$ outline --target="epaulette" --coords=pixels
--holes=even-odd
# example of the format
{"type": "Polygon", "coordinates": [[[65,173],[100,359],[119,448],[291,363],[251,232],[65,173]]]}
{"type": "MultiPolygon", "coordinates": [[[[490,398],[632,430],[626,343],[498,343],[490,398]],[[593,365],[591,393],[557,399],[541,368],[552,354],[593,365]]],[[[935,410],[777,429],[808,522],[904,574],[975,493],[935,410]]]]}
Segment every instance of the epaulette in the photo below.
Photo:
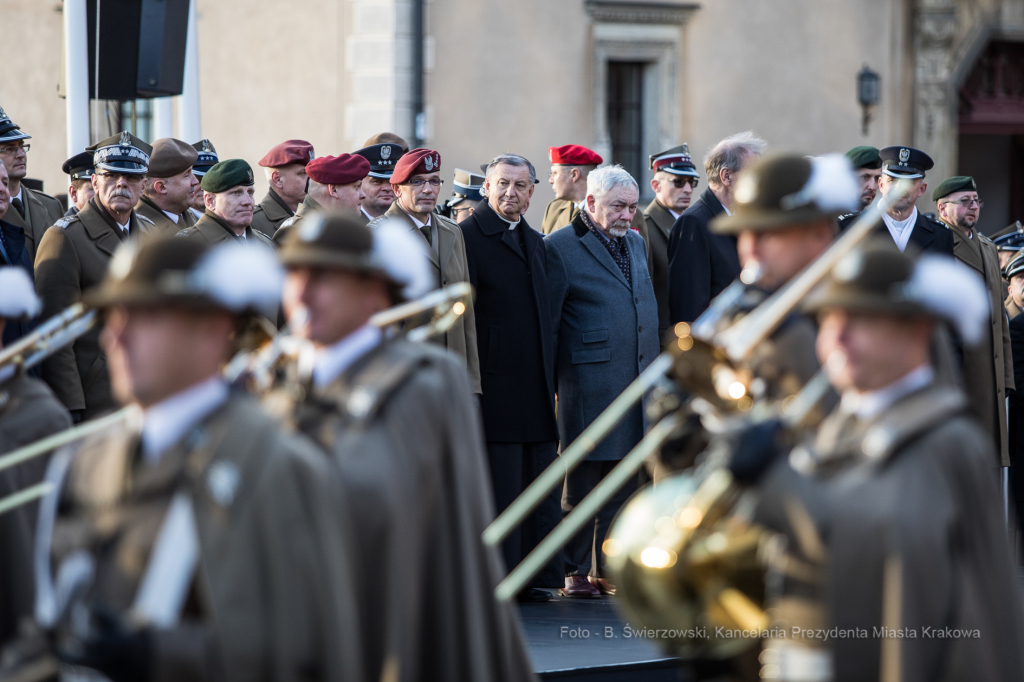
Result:
{"type": "Polygon", "coordinates": [[[979,239],[981,243],[986,243],[990,244],[995,245],[991,238],[979,232],[975,232],[976,236],[980,238],[979,239]]]}
{"type": "Polygon", "coordinates": [[[185,228],[175,233],[175,237],[183,237],[187,238],[196,231],[194,226],[185,228]]]}
{"type": "Polygon", "coordinates": [[[155,222],[142,214],[136,213],[137,218],[141,221],[144,221],[152,225],[155,225],[155,222]]]}
{"type": "Polygon", "coordinates": [[[845,220],[848,218],[858,215],[859,214],[853,213],[848,213],[838,216],[837,220],[845,220]]]}
{"type": "Polygon", "coordinates": [[[282,222],[278,229],[284,228],[285,227],[289,227],[295,224],[302,216],[294,215],[282,222]]]}
{"type": "Polygon", "coordinates": [[[69,224],[77,219],[77,215],[74,216],[62,217],[54,224],[62,229],[66,229],[69,224]]]}

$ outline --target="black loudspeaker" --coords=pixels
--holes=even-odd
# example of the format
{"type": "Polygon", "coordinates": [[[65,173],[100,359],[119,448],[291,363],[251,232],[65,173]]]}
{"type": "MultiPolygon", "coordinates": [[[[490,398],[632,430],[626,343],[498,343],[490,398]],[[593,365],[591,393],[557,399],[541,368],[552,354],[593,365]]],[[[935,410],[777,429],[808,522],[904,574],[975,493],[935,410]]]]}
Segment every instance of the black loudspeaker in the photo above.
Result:
{"type": "Polygon", "coordinates": [[[189,0],[87,0],[87,18],[89,61],[89,96],[94,99],[131,100],[141,97],[161,97],[182,94],[188,20],[189,0]]]}

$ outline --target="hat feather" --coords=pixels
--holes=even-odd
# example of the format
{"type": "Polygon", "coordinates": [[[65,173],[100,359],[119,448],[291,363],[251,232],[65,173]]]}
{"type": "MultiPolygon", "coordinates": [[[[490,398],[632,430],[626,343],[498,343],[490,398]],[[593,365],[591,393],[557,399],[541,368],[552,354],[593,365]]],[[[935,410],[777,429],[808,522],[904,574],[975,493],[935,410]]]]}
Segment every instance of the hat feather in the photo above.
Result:
{"type": "Polygon", "coordinates": [[[403,296],[407,299],[411,300],[422,296],[437,287],[430,272],[430,265],[425,243],[406,226],[390,219],[374,229],[373,260],[378,263],[391,278],[403,285],[403,296]]]}
{"type": "Polygon", "coordinates": [[[804,190],[819,209],[825,212],[846,211],[855,211],[859,210],[860,188],[849,158],[841,154],[829,154],[811,159],[812,169],[810,177],[804,190]]]}
{"type": "Polygon", "coordinates": [[[917,301],[930,311],[954,324],[963,340],[971,346],[982,340],[984,325],[988,322],[990,311],[988,292],[982,279],[976,272],[952,258],[934,255],[925,255],[920,258],[909,281],[904,287],[904,294],[908,299],[917,301]]]}
{"type": "Polygon", "coordinates": [[[0,318],[19,319],[25,317],[31,318],[37,316],[41,309],[41,302],[37,295],[31,278],[25,270],[19,267],[1,267],[0,272],[0,318]]]}
{"type": "Polygon", "coordinates": [[[271,249],[261,245],[232,241],[213,248],[197,265],[192,276],[192,285],[235,313],[251,309],[273,316],[280,302],[284,278],[284,271],[271,249]]]}

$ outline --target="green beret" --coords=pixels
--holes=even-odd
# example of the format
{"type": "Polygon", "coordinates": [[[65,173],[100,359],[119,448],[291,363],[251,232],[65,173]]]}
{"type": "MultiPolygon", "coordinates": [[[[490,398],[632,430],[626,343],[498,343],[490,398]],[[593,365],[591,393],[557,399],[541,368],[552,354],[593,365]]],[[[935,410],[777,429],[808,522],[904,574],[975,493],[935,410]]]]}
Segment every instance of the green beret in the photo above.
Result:
{"type": "Polygon", "coordinates": [[[218,163],[211,167],[202,178],[201,187],[204,191],[214,193],[222,192],[239,185],[254,186],[254,175],[251,167],[244,159],[229,159],[218,163]]]}
{"type": "Polygon", "coordinates": [[[977,191],[977,187],[974,178],[970,176],[955,176],[947,179],[940,183],[933,192],[932,200],[936,201],[955,192],[966,191],[977,191]]]}
{"type": "Polygon", "coordinates": [[[866,168],[871,169],[877,169],[881,168],[881,161],[878,148],[870,146],[857,146],[846,152],[845,156],[850,159],[852,166],[856,169],[866,168]]]}

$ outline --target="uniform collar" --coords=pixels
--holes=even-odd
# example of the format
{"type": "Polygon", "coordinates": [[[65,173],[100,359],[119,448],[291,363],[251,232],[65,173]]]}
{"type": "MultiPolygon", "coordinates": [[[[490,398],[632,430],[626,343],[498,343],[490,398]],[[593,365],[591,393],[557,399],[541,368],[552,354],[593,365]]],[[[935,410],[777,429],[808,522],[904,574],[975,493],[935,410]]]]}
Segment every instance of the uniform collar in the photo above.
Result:
{"type": "Polygon", "coordinates": [[[227,400],[229,390],[227,384],[218,376],[213,376],[159,402],[145,410],[141,437],[143,457],[148,464],[156,464],[164,453],[179,441],[194,426],[227,400]]]}
{"type": "Polygon", "coordinates": [[[316,351],[313,362],[313,383],[316,388],[322,389],[330,384],[356,361],[378,345],[382,338],[381,330],[377,327],[367,323],[331,346],[316,351]]]}
{"type": "Polygon", "coordinates": [[[862,392],[847,391],[843,394],[841,402],[841,410],[848,414],[852,414],[862,421],[870,421],[882,413],[895,403],[904,397],[929,385],[934,381],[934,371],[929,365],[922,365],[910,372],[900,379],[883,388],[872,391],[862,392]]]}

